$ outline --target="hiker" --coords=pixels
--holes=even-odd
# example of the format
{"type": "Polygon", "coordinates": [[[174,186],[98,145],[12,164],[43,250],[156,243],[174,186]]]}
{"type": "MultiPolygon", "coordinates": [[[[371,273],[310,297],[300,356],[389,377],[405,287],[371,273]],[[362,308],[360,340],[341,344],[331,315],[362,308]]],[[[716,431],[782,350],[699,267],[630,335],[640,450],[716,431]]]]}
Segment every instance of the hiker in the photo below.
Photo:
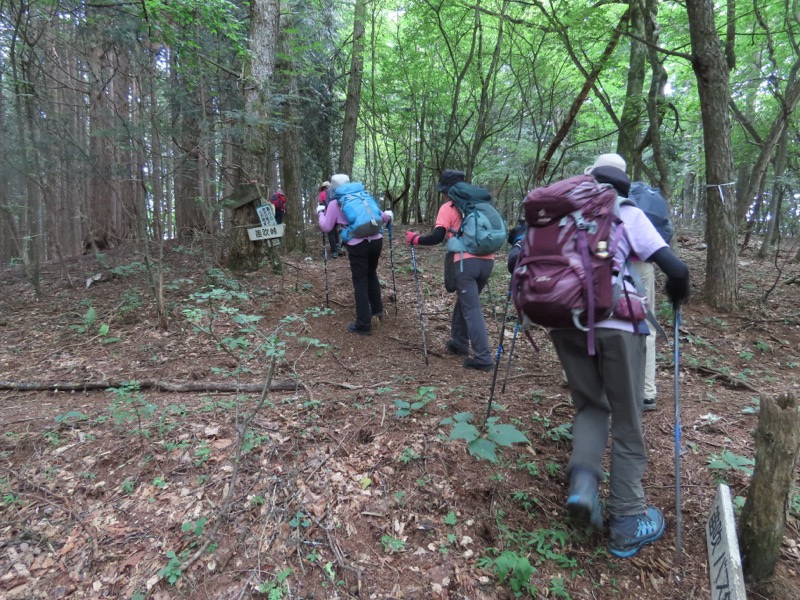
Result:
{"type": "MultiPolygon", "coordinates": [[[[493,357],[489,344],[487,330],[479,295],[486,285],[494,265],[494,254],[479,256],[466,252],[448,252],[445,259],[445,286],[448,291],[457,293],[451,320],[451,337],[446,344],[447,351],[454,355],[466,357],[462,363],[465,368],[488,372],[493,370],[493,357]],[[471,347],[473,356],[469,357],[471,347]]],[[[447,169],[441,172],[436,188],[445,198],[439,209],[434,228],[429,234],[424,235],[411,231],[406,231],[406,241],[412,245],[432,246],[452,237],[460,228],[462,216],[448,195],[451,187],[465,180],[465,172],[447,169]]]]}
{"type": "MultiPolygon", "coordinates": [[[[630,197],[649,219],[666,243],[670,244],[673,233],[673,229],[670,217],[670,208],[665,198],[660,194],[659,190],[637,181],[631,184],[630,197]]],[[[646,340],[646,356],[644,382],[643,411],[651,411],[656,409],[656,398],[657,394],[656,379],[656,332],[651,329],[646,340]]],[[[655,285],[655,277],[653,265],[649,262],[637,260],[632,260],[630,266],[643,285],[651,311],[656,312],[655,285]]]]}
{"type": "Polygon", "coordinates": [[[347,246],[354,290],[356,314],[354,322],[348,323],[346,331],[365,336],[371,335],[373,323],[377,324],[383,317],[383,307],[377,269],[383,243],[381,232],[382,226],[393,218],[392,210],[381,211],[374,198],[366,191],[361,183],[351,182],[347,174],[336,174],[331,177],[329,190],[332,194],[327,206],[321,204],[316,207],[320,229],[326,233],[341,225],[341,238],[347,246]]]}
{"type": "MultiPolygon", "coordinates": [[[[327,234],[330,248],[330,252],[329,256],[334,259],[338,258],[340,254],[340,239],[338,226],[334,226],[327,234]]],[[[328,192],[330,188],[330,181],[324,181],[319,188],[318,203],[324,207],[328,204],[330,198],[329,197],[328,192]]]]}
{"type": "MultiPolygon", "coordinates": [[[[642,405],[646,327],[645,321],[634,322],[612,317],[595,323],[594,328],[561,327],[548,329],[566,376],[575,410],[572,424],[573,446],[567,469],[569,488],[566,505],[571,517],[599,529],[604,523],[598,488],[604,476],[603,456],[611,434],[611,452],[608,501],[609,551],[617,557],[632,557],[645,545],[658,540],[665,530],[665,520],[660,509],[646,504],[642,481],[647,462],[642,429],[642,405]]],[[[655,262],[667,276],[665,291],[676,307],[690,295],[689,268],[675,256],[643,212],[632,204],[621,202],[619,208],[619,215],[624,226],[614,254],[616,269],[624,269],[629,258],[655,262]]],[[[624,171],[625,163],[618,154],[603,154],[586,170],[597,182],[610,184],[621,198],[627,199],[631,182],[624,171]]],[[[514,248],[515,258],[521,253],[519,246],[514,248]]]]}
{"type": "Polygon", "coordinates": [[[286,205],[286,199],[280,187],[274,192],[270,198],[270,203],[274,206],[276,223],[279,224],[283,223],[286,205]]]}

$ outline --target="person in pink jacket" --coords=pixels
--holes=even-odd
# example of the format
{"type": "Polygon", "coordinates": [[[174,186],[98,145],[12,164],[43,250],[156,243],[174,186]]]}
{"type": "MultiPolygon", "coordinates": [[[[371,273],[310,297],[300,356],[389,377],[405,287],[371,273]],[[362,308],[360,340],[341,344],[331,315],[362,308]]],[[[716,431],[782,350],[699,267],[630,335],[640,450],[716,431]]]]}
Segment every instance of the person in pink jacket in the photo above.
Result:
{"type": "MultiPolygon", "coordinates": [[[[356,314],[355,321],[347,324],[347,331],[366,336],[372,333],[372,318],[382,319],[384,313],[377,270],[383,243],[382,234],[378,233],[365,238],[355,237],[347,239],[346,243],[354,290],[356,314]]],[[[339,226],[346,227],[350,224],[344,214],[338,201],[332,197],[326,206],[318,205],[317,212],[320,229],[324,232],[329,232],[339,226]]],[[[331,177],[329,191],[334,193],[339,186],[352,185],[347,174],[336,174],[331,177]]],[[[393,217],[393,212],[388,210],[381,213],[382,222],[386,225],[393,217]]]]}

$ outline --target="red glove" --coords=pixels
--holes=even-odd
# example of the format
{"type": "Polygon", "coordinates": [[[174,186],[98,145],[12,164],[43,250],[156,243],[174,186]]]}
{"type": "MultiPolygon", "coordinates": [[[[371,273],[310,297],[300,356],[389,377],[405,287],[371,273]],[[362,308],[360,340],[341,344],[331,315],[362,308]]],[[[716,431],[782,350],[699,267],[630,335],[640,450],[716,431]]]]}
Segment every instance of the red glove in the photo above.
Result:
{"type": "Polygon", "coordinates": [[[411,245],[418,245],[419,237],[420,239],[420,234],[417,233],[412,231],[406,231],[406,241],[411,245]]]}

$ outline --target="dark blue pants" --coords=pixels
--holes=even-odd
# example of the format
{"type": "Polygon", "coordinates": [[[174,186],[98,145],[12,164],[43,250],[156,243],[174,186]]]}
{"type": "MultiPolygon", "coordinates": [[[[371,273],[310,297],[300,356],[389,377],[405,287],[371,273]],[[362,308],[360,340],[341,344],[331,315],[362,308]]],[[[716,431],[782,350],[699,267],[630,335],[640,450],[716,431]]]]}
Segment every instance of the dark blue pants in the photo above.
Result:
{"type": "Polygon", "coordinates": [[[371,331],[371,320],[373,315],[383,314],[383,307],[377,269],[382,248],[383,240],[380,238],[375,240],[365,240],[357,244],[347,246],[349,262],[351,270],[355,296],[356,314],[355,324],[358,330],[371,331]]]}

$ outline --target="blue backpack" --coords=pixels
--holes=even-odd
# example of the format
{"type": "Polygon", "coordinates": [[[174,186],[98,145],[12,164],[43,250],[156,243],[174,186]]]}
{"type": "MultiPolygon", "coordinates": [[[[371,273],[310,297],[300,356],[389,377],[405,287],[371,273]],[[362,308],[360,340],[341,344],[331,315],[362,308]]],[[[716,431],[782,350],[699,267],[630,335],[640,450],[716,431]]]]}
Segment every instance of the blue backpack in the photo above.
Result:
{"type": "Polygon", "coordinates": [[[629,199],[633,201],[646,215],[667,244],[669,244],[673,235],[673,229],[670,217],[670,210],[669,205],[658,189],[637,181],[632,183],[629,192],[629,199]]]}
{"type": "Polygon", "coordinates": [[[466,252],[479,256],[484,256],[497,252],[507,240],[507,230],[505,222],[493,204],[490,193],[484,188],[472,185],[465,182],[459,182],[450,187],[447,193],[449,198],[462,214],[461,226],[447,242],[446,247],[449,252],[466,252]]]}
{"type": "Polygon", "coordinates": [[[352,182],[337,187],[334,194],[349,224],[341,230],[342,240],[346,242],[354,238],[365,238],[381,233],[383,224],[382,217],[382,211],[373,196],[365,190],[362,183],[352,182]]]}

